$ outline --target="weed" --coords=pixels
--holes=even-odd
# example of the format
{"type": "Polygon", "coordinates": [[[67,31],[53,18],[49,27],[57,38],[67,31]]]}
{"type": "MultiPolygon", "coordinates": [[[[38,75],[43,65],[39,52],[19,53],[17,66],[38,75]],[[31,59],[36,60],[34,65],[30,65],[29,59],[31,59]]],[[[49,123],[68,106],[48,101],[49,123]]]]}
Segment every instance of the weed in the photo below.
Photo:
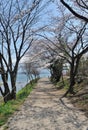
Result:
{"type": "Polygon", "coordinates": [[[28,84],[17,93],[17,99],[16,100],[12,100],[6,103],[6,104],[2,102],[0,105],[0,126],[4,125],[7,121],[10,116],[17,110],[18,110],[20,106],[24,101],[26,97],[27,99],[28,94],[29,95],[33,88],[35,84],[34,80],[32,84],[28,84]]]}

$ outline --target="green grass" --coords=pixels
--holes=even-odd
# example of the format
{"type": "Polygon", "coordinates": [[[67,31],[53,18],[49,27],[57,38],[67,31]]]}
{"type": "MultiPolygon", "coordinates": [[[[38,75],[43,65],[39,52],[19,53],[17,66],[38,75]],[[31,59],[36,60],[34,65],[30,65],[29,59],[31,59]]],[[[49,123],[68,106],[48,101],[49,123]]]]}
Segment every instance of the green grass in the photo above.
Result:
{"type": "Polygon", "coordinates": [[[28,84],[18,92],[16,96],[17,96],[17,99],[16,100],[12,100],[6,103],[6,105],[3,101],[0,105],[0,126],[4,125],[7,121],[8,119],[14,112],[19,110],[19,108],[23,103],[32,90],[33,88],[36,84],[33,80],[33,83],[32,84],[28,84]]]}
{"type": "Polygon", "coordinates": [[[69,88],[69,81],[66,79],[65,78],[63,82],[62,80],[56,83],[56,85],[57,89],[61,89],[59,88],[66,90],[69,88]]]}

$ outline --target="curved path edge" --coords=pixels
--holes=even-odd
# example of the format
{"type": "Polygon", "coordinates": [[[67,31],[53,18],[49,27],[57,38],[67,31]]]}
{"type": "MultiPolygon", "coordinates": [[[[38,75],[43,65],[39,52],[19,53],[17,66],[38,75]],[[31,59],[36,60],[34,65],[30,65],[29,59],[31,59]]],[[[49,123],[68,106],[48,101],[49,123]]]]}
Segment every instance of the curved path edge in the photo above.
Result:
{"type": "Polygon", "coordinates": [[[63,103],[60,99],[61,95],[61,92],[56,89],[50,82],[48,78],[41,78],[34,89],[28,97],[18,112],[17,112],[7,121],[8,130],[88,130],[88,118],[84,116],[84,113],[74,108],[72,104],[65,98],[62,100],[64,101],[63,103]]]}

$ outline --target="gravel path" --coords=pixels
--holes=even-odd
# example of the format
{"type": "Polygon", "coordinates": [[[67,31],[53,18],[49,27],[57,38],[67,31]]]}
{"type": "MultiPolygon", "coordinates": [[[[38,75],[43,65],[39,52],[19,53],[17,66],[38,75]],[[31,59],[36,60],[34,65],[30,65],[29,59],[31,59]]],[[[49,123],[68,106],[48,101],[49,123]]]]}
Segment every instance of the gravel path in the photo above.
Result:
{"type": "Polygon", "coordinates": [[[36,87],[35,88],[24,103],[23,105],[17,113],[10,118],[7,124],[8,128],[9,126],[8,130],[88,130],[88,118],[85,117],[83,113],[79,111],[72,106],[67,99],[64,98],[63,101],[60,100],[61,92],[55,89],[55,88],[49,81],[49,79],[45,78],[41,78],[43,79],[40,79],[36,87]]]}

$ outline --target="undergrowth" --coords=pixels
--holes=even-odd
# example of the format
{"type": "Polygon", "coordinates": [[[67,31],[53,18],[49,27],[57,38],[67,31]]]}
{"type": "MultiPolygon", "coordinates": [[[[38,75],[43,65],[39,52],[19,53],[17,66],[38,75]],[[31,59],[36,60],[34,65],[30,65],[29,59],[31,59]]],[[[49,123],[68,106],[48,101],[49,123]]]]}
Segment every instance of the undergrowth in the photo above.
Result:
{"type": "Polygon", "coordinates": [[[0,102],[0,126],[4,125],[7,121],[10,116],[16,111],[18,111],[20,106],[22,105],[20,104],[24,104],[23,103],[32,90],[36,83],[34,80],[31,85],[31,83],[28,84],[17,93],[16,98],[17,96],[16,100],[12,100],[7,102],[7,103],[2,102],[1,104],[0,102]]]}
{"type": "MultiPolygon", "coordinates": [[[[85,112],[85,114],[88,118],[88,81],[86,80],[84,80],[84,81],[80,83],[76,82],[74,86],[74,89],[75,95],[68,94],[67,97],[71,102],[74,106],[85,112]]],[[[69,86],[69,79],[64,79],[64,81],[61,81],[56,84],[56,87],[59,91],[59,89],[63,89],[61,90],[64,91],[64,93],[68,90],[69,86]]]]}

